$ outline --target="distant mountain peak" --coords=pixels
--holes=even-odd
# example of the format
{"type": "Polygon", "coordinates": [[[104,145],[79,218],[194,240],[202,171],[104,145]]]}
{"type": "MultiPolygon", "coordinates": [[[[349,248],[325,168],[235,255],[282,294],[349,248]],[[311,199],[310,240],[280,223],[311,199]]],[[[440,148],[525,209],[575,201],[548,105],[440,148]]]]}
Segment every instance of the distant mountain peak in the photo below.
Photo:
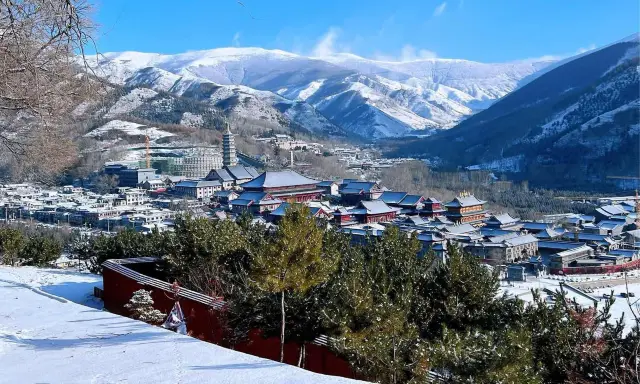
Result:
{"type": "MultiPolygon", "coordinates": [[[[408,61],[387,61],[368,59],[349,53],[341,53],[323,57],[310,57],[284,51],[252,47],[231,47],[171,54],[149,53],[128,51],[104,53],[96,65],[96,73],[117,84],[132,86],[144,86],[180,95],[201,94],[203,90],[218,86],[244,86],[262,92],[271,92],[269,99],[308,104],[308,108],[298,108],[299,113],[311,111],[325,117],[331,124],[351,133],[370,138],[409,135],[415,130],[431,130],[447,128],[516,89],[523,78],[534,74],[550,62],[495,63],[489,64],[466,60],[437,58],[408,61]]],[[[316,118],[305,118],[300,123],[309,124],[320,121],[316,118]]],[[[241,103],[233,109],[234,113],[241,113],[241,103]]],[[[323,128],[306,126],[312,132],[323,128]]]]}

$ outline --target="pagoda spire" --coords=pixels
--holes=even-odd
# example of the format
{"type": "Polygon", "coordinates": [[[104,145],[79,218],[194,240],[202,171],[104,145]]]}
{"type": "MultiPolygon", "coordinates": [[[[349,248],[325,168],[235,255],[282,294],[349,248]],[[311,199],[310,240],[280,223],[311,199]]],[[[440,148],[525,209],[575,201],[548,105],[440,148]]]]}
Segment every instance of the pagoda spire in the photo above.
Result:
{"type": "Polygon", "coordinates": [[[230,125],[227,119],[226,121],[225,119],[226,131],[223,135],[223,166],[233,166],[237,165],[236,149],[233,135],[230,129],[230,125]]]}

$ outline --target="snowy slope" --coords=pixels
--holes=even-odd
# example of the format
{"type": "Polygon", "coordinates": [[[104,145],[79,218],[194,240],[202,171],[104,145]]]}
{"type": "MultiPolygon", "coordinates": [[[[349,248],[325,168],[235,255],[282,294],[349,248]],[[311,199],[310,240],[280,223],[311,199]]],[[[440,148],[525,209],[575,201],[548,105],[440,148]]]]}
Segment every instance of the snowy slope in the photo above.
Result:
{"type": "Polygon", "coordinates": [[[129,136],[143,136],[148,135],[150,140],[156,140],[160,138],[174,136],[174,134],[159,129],[155,127],[148,127],[144,125],[120,120],[112,120],[107,123],[93,130],[85,135],[88,137],[99,137],[108,133],[111,131],[118,131],[129,136]]]}
{"type": "MultiPolygon", "coordinates": [[[[173,55],[134,52],[106,53],[95,66],[96,73],[113,82],[131,87],[140,86],[187,96],[218,87],[232,87],[223,92],[229,99],[241,97],[234,90],[244,94],[252,93],[245,88],[236,88],[232,86],[244,86],[258,92],[270,92],[271,98],[261,94],[252,95],[264,101],[258,108],[261,117],[271,121],[275,118],[269,108],[269,101],[279,103],[278,96],[293,101],[305,102],[314,108],[303,108],[309,112],[285,117],[311,131],[321,132],[329,125],[330,129],[342,128],[350,132],[369,137],[402,136],[414,130],[448,128],[467,116],[487,107],[497,99],[516,89],[520,81],[552,63],[551,61],[527,61],[507,63],[481,63],[464,60],[434,59],[399,62],[374,61],[349,54],[341,54],[324,57],[307,57],[283,51],[257,48],[221,48],[173,55]],[[325,116],[330,123],[318,118],[317,113],[325,116]]],[[[239,105],[233,112],[241,116],[254,115],[256,107],[239,105]]]]}
{"type": "Polygon", "coordinates": [[[581,55],[547,72],[502,98],[488,108],[460,122],[455,128],[440,132],[430,137],[400,145],[394,154],[406,156],[437,158],[448,166],[461,166],[521,173],[522,177],[532,182],[555,188],[571,188],[591,185],[595,182],[609,182],[607,175],[638,175],[638,137],[640,133],[640,73],[637,68],[640,61],[640,37],[635,35],[620,42],[581,55]]]}
{"type": "Polygon", "coordinates": [[[123,114],[129,113],[141,106],[146,101],[156,96],[157,92],[147,88],[137,88],[119,98],[117,102],[110,108],[104,116],[104,118],[111,118],[123,114]]]}
{"type": "Polygon", "coordinates": [[[100,277],[93,275],[84,275],[66,271],[0,267],[0,351],[1,383],[160,383],[354,383],[358,381],[312,373],[295,367],[247,355],[130,319],[70,302],[65,298],[44,293],[37,287],[48,280],[59,290],[80,298],[91,291],[93,285],[99,285],[100,277]]]}

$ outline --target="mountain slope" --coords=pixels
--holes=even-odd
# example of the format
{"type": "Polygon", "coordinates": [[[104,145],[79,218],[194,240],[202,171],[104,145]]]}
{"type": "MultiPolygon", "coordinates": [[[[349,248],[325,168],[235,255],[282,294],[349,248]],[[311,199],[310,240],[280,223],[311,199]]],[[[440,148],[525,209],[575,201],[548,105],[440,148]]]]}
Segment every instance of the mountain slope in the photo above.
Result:
{"type": "Polygon", "coordinates": [[[436,129],[449,128],[462,119],[488,106],[494,101],[517,88],[520,81],[549,65],[552,61],[530,61],[496,64],[488,64],[462,60],[438,59],[419,60],[408,62],[389,62],[369,60],[353,55],[343,54],[320,58],[302,56],[282,51],[257,48],[221,48],[173,55],[134,52],[106,53],[95,65],[95,72],[109,81],[130,87],[143,86],[184,96],[206,93],[212,89],[224,94],[235,107],[231,112],[240,115],[254,115],[257,106],[251,105],[247,108],[233,100],[249,97],[254,98],[263,114],[259,117],[271,120],[281,118],[283,104],[295,105],[298,113],[283,116],[310,131],[323,132],[336,132],[341,130],[369,138],[409,135],[416,129],[431,133],[436,129]]]}
{"type": "Polygon", "coordinates": [[[497,102],[492,106],[462,122],[454,128],[427,138],[401,145],[397,152],[436,160],[447,166],[466,166],[507,171],[521,171],[526,178],[554,183],[584,183],[601,179],[608,174],[637,174],[638,146],[640,84],[638,70],[638,35],[574,59],[542,75],[497,102]]]}

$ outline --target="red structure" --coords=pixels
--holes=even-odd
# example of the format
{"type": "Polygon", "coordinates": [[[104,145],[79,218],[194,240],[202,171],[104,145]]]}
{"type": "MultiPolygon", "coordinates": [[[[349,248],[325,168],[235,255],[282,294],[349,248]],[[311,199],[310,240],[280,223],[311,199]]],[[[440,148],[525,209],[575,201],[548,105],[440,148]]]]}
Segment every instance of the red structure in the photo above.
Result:
{"type": "Polygon", "coordinates": [[[584,267],[570,267],[550,269],[550,274],[559,274],[561,273],[566,275],[573,274],[594,274],[617,273],[634,269],[640,268],[640,259],[623,264],[617,265],[598,266],[584,267]]]}
{"type": "Polygon", "coordinates": [[[445,214],[448,219],[455,223],[459,223],[482,224],[482,222],[486,217],[486,212],[483,205],[487,202],[478,199],[474,196],[466,192],[465,191],[451,201],[445,204],[446,212],[445,214]]]}
{"type": "Polygon", "coordinates": [[[373,201],[360,201],[356,207],[348,212],[361,223],[367,223],[388,222],[394,220],[400,210],[399,208],[394,208],[390,207],[384,202],[380,200],[373,201]]]}
{"type": "MultiPolygon", "coordinates": [[[[157,258],[133,258],[131,259],[114,259],[103,262],[103,297],[105,309],[113,313],[128,316],[129,312],[124,308],[136,290],[143,289],[151,291],[155,308],[165,313],[170,312],[177,297],[186,319],[188,333],[194,337],[259,357],[279,361],[280,342],[278,337],[263,338],[259,329],[251,331],[247,341],[231,346],[226,344],[224,338],[223,314],[225,306],[224,301],[193,291],[181,288],[176,292],[171,284],[153,277],[157,258]]],[[[311,343],[306,344],[304,368],[313,372],[351,378],[355,378],[355,374],[347,362],[328,349],[327,345],[328,337],[319,337],[311,343]]],[[[285,364],[297,365],[300,346],[294,343],[286,343],[285,348],[285,364]]]]}
{"type": "Polygon", "coordinates": [[[420,216],[429,217],[433,217],[444,214],[445,210],[443,205],[440,201],[433,197],[428,197],[430,198],[425,199],[423,203],[423,208],[420,212],[420,216]]]}
{"type": "Polygon", "coordinates": [[[291,203],[302,203],[314,200],[319,200],[322,196],[324,190],[318,187],[320,181],[308,178],[293,171],[288,170],[276,172],[267,171],[252,180],[240,185],[244,191],[268,193],[275,198],[291,203]]]}

